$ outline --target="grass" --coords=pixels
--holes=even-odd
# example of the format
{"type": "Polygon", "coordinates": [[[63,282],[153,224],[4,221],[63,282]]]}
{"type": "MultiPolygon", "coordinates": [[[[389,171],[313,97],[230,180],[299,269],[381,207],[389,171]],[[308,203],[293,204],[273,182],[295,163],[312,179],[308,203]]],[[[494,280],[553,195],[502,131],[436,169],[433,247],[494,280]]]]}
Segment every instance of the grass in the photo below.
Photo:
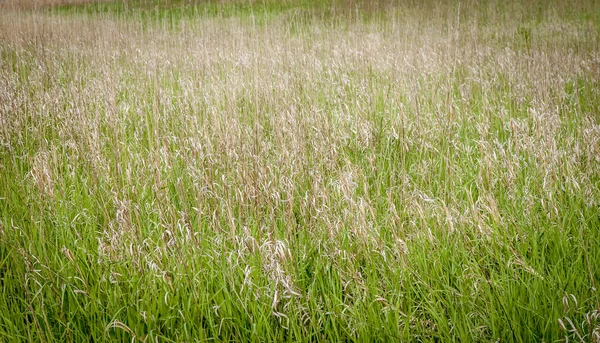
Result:
{"type": "Polygon", "coordinates": [[[415,341],[600,342],[600,165],[599,4],[582,0],[570,3],[513,0],[508,2],[283,2],[202,3],[126,2],[31,9],[11,8],[0,13],[0,341],[415,341]]]}

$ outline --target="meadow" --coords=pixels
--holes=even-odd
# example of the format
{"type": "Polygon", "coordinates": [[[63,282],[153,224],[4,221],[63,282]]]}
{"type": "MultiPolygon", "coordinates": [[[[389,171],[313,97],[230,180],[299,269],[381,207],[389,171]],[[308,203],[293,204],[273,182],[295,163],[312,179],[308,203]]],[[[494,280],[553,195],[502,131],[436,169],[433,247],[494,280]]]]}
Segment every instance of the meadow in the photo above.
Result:
{"type": "Polygon", "coordinates": [[[129,0],[100,2],[4,0],[0,5],[0,342],[286,342],[600,342],[600,2],[590,0],[426,1],[398,0],[261,0],[251,1],[129,0]]]}

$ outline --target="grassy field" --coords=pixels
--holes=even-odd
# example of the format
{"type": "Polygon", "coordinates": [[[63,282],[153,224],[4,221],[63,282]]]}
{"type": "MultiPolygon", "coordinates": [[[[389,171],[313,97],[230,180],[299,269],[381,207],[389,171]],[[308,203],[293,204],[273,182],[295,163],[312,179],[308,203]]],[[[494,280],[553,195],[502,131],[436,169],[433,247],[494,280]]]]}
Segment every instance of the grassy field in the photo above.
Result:
{"type": "Polygon", "coordinates": [[[301,0],[275,1],[124,1],[73,5],[73,1],[48,1],[6,0],[0,9],[0,341],[79,342],[137,341],[144,342],[244,341],[251,342],[399,341],[468,342],[600,342],[600,3],[592,0],[386,1],[301,0]]]}

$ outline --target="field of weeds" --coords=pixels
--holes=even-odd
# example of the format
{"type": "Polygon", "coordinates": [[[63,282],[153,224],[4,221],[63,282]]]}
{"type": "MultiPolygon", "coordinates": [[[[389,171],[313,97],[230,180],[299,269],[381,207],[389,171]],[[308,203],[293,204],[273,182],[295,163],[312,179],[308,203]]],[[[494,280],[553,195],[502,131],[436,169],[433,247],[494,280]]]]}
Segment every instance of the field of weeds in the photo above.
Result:
{"type": "Polygon", "coordinates": [[[0,341],[79,342],[139,341],[144,342],[242,341],[247,342],[428,341],[497,342],[600,342],[600,3],[592,0],[426,1],[291,0],[285,1],[124,1],[80,4],[7,0],[0,7],[0,341]]]}

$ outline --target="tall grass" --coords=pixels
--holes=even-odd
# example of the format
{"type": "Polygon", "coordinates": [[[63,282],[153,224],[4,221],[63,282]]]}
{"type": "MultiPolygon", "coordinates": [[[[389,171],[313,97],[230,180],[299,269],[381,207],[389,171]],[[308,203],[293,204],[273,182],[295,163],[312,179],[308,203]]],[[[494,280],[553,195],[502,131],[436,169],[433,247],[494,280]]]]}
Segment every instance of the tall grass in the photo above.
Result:
{"type": "Polygon", "coordinates": [[[266,2],[245,5],[200,3],[174,8],[189,15],[143,17],[148,13],[175,13],[133,2],[120,11],[73,8],[0,12],[0,341],[423,341],[600,342],[600,76],[599,5],[594,2],[446,2],[361,3],[339,2],[316,6],[289,4],[267,12],[266,2]]]}

